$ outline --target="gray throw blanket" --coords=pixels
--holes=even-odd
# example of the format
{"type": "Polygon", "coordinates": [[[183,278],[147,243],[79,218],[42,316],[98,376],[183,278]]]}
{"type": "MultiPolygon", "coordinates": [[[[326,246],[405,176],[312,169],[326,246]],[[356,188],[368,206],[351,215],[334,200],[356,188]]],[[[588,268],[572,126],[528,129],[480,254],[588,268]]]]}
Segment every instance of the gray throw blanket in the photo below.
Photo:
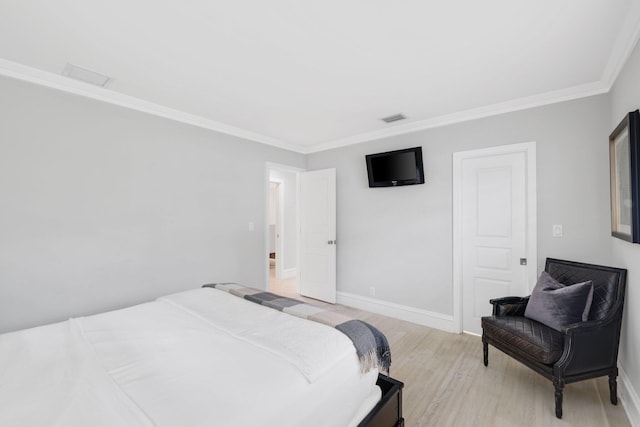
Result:
{"type": "Polygon", "coordinates": [[[335,328],[347,336],[353,343],[363,372],[367,372],[376,367],[382,372],[389,375],[391,360],[390,348],[386,336],[373,326],[365,322],[334,311],[331,307],[323,307],[310,304],[294,299],[252,288],[246,287],[233,283],[217,283],[204,285],[203,287],[210,287],[222,290],[255,303],[306,319],[322,323],[335,328]]]}

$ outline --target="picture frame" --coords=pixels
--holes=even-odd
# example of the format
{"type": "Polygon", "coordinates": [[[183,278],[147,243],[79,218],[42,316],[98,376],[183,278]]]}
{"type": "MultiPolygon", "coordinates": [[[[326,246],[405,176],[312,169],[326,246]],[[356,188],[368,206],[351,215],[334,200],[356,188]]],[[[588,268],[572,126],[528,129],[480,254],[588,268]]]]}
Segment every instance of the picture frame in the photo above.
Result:
{"type": "Polygon", "coordinates": [[[634,243],[640,243],[640,170],[640,144],[639,140],[640,112],[636,110],[627,114],[609,137],[610,169],[611,201],[611,233],[614,237],[634,243]]]}

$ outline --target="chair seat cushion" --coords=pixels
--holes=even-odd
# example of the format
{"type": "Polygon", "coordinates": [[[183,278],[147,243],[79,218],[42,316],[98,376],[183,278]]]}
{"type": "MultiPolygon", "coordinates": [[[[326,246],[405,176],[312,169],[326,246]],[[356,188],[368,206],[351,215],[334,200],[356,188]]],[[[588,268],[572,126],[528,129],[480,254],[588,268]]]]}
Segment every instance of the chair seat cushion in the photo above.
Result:
{"type": "Polygon", "coordinates": [[[562,356],[564,345],[564,334],[534,320],[519,316],[488,316],[482,318],[483,336],[508,346],[509,350],[520,354],[525,358],[548,365],[555,363],[562,356]]]}

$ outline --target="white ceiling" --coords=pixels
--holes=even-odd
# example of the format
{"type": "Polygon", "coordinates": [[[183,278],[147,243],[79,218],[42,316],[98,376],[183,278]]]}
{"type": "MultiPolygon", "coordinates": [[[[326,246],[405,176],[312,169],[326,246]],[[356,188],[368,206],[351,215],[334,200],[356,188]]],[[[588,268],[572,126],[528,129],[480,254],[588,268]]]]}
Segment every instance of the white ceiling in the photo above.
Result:
{"type": "Polygon", "coordinates": [[[0,5],[0,74],[30,81],[301,152],[310,152],[528,107],[606,92],[639,37],[640,9],[638,0],[398,0],[394,1],[366,0],[239,0],[231,1],[197,0],[168,1],[164,0],[1,0],[0,5]],[[105,90],[61,76],[67,62],[97,71],[115,79],[105,90]],[[385,125],[379,118],[402,112],[408,120],[385,125]]]}

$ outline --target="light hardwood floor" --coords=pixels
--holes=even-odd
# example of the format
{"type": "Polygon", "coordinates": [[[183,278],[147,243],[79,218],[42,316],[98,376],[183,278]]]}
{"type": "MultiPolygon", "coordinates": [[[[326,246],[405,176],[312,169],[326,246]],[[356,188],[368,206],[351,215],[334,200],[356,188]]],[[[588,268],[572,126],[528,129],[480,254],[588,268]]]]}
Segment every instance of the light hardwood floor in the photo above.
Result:
{"type": "MultiPolygon", "coordinates": [[[[453,334],[336,304],[335,309],[370,323],[386,334],[392,349],[391,376],[404,382],[403,401],[403,411],[407,426],[578,426],[582,427],[631,426],[621,405],[614,406],[609,403],[608,381],[606,377],[567,385],[564,394],[563,417],[560,421],[554,415],[554,390],[551,382],[492,347],[489,350],[489,367],[484,367],[482,361],[482,347],[480,337],[464,334],[453,334]]],[[[272,279],[271,292],[298,298],[294,279],[279,281],[272,279]]],[[[315,303],[319,302],[302,298],[315,303]]]]}

